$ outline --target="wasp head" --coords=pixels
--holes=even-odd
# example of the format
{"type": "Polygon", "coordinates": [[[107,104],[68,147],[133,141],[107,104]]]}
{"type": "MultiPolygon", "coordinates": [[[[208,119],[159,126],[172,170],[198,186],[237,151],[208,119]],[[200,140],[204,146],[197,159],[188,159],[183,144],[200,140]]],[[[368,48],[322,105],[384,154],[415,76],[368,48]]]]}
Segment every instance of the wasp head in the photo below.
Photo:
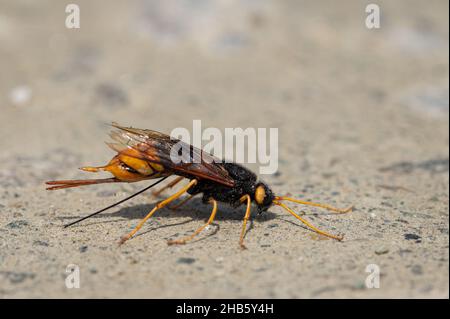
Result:
{"type": "Polygon", "coordinates": [[[261,213],[267,210],[272,204],[275,197],[271,189],[264,183],[261,182],[257,184],[255,188],[254,199],[258,207],[259,213],[261,213]]]}

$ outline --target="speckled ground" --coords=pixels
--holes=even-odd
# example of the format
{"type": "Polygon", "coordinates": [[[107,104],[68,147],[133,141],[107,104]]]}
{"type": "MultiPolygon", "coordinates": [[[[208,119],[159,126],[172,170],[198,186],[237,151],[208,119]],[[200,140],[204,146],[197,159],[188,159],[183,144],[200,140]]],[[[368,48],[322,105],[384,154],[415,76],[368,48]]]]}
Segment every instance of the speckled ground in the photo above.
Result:
{"type": "Polygon", "coordinates": [[[228,297],[305,298],[449,297],[449,162],[448,1],[377,1],[381,8],[381,29],[369,30],[365,26],[365,1],[218,1],[160,1],[75,1],[81,7],[81,29],[66,30],[64,4],[56,1],[3,1],[0,5],[0,238],[0,297],[96,297],[189,298],[228,297]],[[63,229],[61,225],[127,196],[148,183],[97,186],[54,192],[45,191],[44,180],[86,177],[76,167],[105,163],[113,154],[104,144],[110,121],[167,132],[176,127],[191,128],[193,119],[201,119],[204,127],[279,127],[279,173],[262,177],[278,193],[343,206],[355,204],[355,212],[339,216],[307,207],[292,206],[315,224],[328,231],[346,233],[344,242],[329,241],[305,229],[291,216],[277,208],[256,217],[246,239],[248,250],[242,251],[237,247],[243,211],[220,205],[216,224],[197,241],[184,246],[167,246],[166,241],[189,233],[202,224],[209,214],[209,208],[194,200],[182,211],[161,210],[136,237],[118,249],[117,240],[131,229],[157,200],[147,194],[72,228],[63,229]],[[80,289],[69,289],[65,287],[66,268],[70,263],[80,266],[80,289]],[[366,288],[367,265],[377,264],[381,273],[379,288],[366,288]]]}

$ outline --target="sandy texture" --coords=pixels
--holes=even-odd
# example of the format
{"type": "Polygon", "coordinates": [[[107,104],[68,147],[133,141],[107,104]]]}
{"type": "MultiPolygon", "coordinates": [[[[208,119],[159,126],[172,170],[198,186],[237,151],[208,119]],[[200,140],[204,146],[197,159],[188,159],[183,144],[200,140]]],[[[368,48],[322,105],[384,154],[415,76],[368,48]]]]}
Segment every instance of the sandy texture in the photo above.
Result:
{"type": "Polygon", "coordinates": [[[0,5],[0,297],[137,297],[154,298],[181,297],[356,298],[449,297],[449,130],[448,1],[378,1],[382,11],[381,28],[375,31],[365,28],[365,1],[177,1],[76,1],[81,7],[81,30],[65,29],[64,1],[2,1],[0,5]],[[325,239],[303,228],[299,222],[278,207],[257,218],[246,237],[247,251],[241,251],[237,245],[244,210],[220,206],[216,224],[197,241],[181,247],[167,246],[166,240],[190,233],[207,219],[210,208],[195,200],[180,211],[162,210],[143,227],[138,236],[118,249],[117,243],[151,208],[157,199],[144,195],[68,230],[61,225],[127,196],[148,183],[97,186],[54,192],[45,191],[44,180],[91,176],[76,169],[83,165],[102,165],[114,154],[104,145],[110,121],[167,132],[176,127],[192,128],[192,119],[201,119],[204,127],[279,127],[280,145],[279,173],[263,177],[277,193],[343,206],[355,204],[355,211],[345,216],[335,216],[320,210],[292,205],[297,211],[303,210],[310,221],[328,231],[347,235],[343,243],[325,239]],[[368,289],[365,285],[368,264],[377,264],[381,270],[380,289],[368,289]],[[81,289],[66,289],[66,265],[80,266],[81,289]]]}

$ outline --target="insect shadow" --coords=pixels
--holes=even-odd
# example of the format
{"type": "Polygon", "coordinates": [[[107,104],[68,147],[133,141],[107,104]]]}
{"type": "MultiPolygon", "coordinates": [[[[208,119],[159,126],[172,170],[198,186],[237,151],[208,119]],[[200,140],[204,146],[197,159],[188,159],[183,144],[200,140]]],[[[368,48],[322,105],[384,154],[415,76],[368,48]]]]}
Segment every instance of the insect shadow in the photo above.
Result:
{"type": "MultiPolygon", "coordinates": [[[[158,210],[155,214],[149,221],[157,217],[165,219],[184,217],[189,217],[190,219],[185,221],[164,225],[159,225],[155,229],[185,224],[198,220],[205,221],[210,217],[211,211],[211,205],[203,203],[201,198],[193,198],[190,202],[175,210],[171,209],[167,206],[158,210]]],[[[114,219],[118,217],[134,220],[139,220],[145,217],[157,203],[157,201],[150,204],[139,204],[131,206],[123,207],[118,210],[108,213],[103,213],[92,217],[101,220],[73,226],[71,227],[78,227],[90,225],[117,222],[121,221],[121,219],[114,219]]],[[[218,210],[216,215],[215,222],[228,220],[242,222],[245,212],[245,208],[241,207],[234,208],[227,205],[219,205],[218,210]]],[[[251,220],[256,220],[259,222],[265,222],[275,219],[278,215],[269,211],[267,211],[262,214],[252,213],[251,220]]],[[[67,218],[73,219],[77,219],[83,216],[66,216],[58,218],[67,221],[67,218]]]]}
{"type": "MultiPolygon", "coordinates": [[[[157,218],[158,222],[154,222],[144,231],[135,236],[138,237],[163,228],[179,226],[191,223],[195,221],[200,221],[204,222],[210,217],[211,211],[211,205],[203,203],[201,198],[193,198],[190,202],[175,210],[166,206],[159,210],[150,220],[157,218]],[[166,220],[172,218],[178,218],[181,217],[189,217],[189,219],[174,223],[160,224],[161,219],[166,220]]],[[[148,214],[158,201],[148,204],[139,204],[131,206],[123,207],[118,210],[108,213],[104,213],[92,217],[101,221],[87,222],[83,225],[75,225],[71,227],[78,227],[109,223],[121,222],[125,218],[132,220],[140,220],[148,214]]],[[[245,213],[245,208],[241,207],[234,208],[227,205],[219,205],[218,210],[215,220],[211,225],[215,228],[206,235],[195,240],[193,242],[201,241],[215,235],[220,229],[220,221],[233,221],[237,223],[241,223],[245,213]]],[[[247,229],[247,235],[254,229],[254,222],[263,223],[274,220],[278,220],[284,222],[289,223],[307,231],[314,232],[303,225],[296,223],[270,211],[266,211],[262,214],[252,212],[249,226],[247,229]]],[[[318,214],[314,212],[306,213],[302,210],[301,215],[313,216],[317,217],[331,215],[328,213],[324,213],[318,214]]],[[[59,219],[67,222],[67,219],[78,219],[83,216],[61,216],[59,219]]],[[[196,225],[192,230],[200,225],[196,225]]]]}

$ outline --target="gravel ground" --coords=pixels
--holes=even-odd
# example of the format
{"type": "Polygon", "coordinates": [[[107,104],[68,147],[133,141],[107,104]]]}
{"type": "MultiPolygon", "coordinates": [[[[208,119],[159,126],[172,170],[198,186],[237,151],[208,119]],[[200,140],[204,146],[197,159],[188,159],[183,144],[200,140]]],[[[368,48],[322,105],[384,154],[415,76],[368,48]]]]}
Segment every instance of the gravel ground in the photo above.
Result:
{"type": "Polygon", "coordinates": [[[76,1],[81,10],[81,29],[65,29],[65,3],[57,1],[11,1],[0,2],[0,160],[0,298],[56,297],[225,298],[241,297],[284,298],[394,298],[449,298],[449,90],[448,1],[377,1],[381,9],[381,29],[366,29],[365,1],[160,1],[76,1]],[[313,234],[280,208],[272,208],[263,215],[253,217],[253,225],[246,237],[247,251],[239,250],[238,239],[244,211],[220,205],[216,224],[195,241],[183,246],[168,246],[165,241],[191,233],[207,219],[210,208],[194,200],[180,211],[162,210],[144,226],[139,235],[118,249],[117,240],[133,228],[157,200],[149,194],[139,197],[74,227],[63,230],[61,225],[123,198],[148,183],[104,185],[50,192],[45,190],[45,180],[87,177],[77,167],[104,164],[114,154],[104,145],[111,121],[168,133],[175,127],[191,128],[193,119],[201,119],[203,127],[274,127],[279,129],[279,172],[261,177],[278,193],[340,206],[355,205],[354,213],[337,216],[317,209],[292,205],[298,211],[305,211],[305,217],[325,230],[347,235],[341,243],[313,234]],[[79,266],[80,289],[68,289],[65,284],[68,264],[79,266]],[[380,272],[379,288],[366,287],[367,265],[376,265],[380,272]]]}

